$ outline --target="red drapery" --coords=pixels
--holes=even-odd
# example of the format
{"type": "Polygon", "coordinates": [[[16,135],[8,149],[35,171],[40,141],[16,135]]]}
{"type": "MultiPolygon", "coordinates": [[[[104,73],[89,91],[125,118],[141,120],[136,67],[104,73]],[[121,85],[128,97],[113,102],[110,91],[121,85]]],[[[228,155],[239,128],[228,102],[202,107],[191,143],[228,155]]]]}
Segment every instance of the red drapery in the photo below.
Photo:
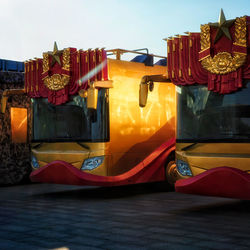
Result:
{"type": "Polygon", "coordinates": [[[50,53],[44,53],[43,59],[36,59],[25,62],[25,88],[28,95],[33,98],[43,97],[48,99],[49,102],[55,105],[63,104],[69,100],[70,95],[76,95],[80,89],[88,89],[88,82],[99,80],[108,80],[107,56],[105,49],[86,50],[88,51],[79,50],[72,48],[64,49],[60,56],[61,66],[58,62],[54,62],[50,53]]]}
{"type": "Polygon", "coordinates": [[[189,35],[176,37],[168,40],[168,71],[169,77],[174,84],[178,85],[207,84],[209,90],[223,94],[232,92],[242,87],[242,79],[250,79],[250,55],[249,51],[250,39],[250,17],[246,17],[246,26],[247,30],[246,33],[247,47],[239,46],[234,43],[235,39],[235,25],[231,25],[230,32],[233,41],[230,41],[227,37],[223,36],[220,38],[218,42],[214,43],[214,39],[216,34],[216,29],[211,27],[210,32],[210,46],[205,50],[201,51],[201,33],[189,33],[189,35]],[[239,52],[246,55],[246,60],[243,66],[232,72],[225,74],[218,74],[212,73],[202,67],[201,60],[209,56],[212,58],[220,52],[229,52],[232,56],[234,52],[239,52]]]}

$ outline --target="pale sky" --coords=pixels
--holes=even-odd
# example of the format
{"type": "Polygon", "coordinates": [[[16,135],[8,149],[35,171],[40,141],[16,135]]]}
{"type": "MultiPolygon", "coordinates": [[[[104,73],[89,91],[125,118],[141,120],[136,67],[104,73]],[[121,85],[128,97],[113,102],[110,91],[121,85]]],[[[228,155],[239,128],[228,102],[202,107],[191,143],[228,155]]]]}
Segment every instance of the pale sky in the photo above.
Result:
{"type": "Polygon", "coordinates": [[[148,48],[150,53],[165,56],[167,53],[166,42],[161,39],[178,34],[182,34],[186,31],[195,32],[200,32],[200,24],[204,24],[210,22],[217,22],[220,14],[220,9],[223,8],[226,19],[231,19],[246,15],[250,15],[250,0],[151,0],[35,0],[0,0],[0,21],[1,25],[0,48],[0,58],[5,59],[23,61],[37,57],[42,57],[42,53],[53,50],[54,41],[56,41],[59,49],[70,47],[74,47],[78,49],[99,48],[105,47],[107,49],[120,48],[132,50],[142,48],[148,48]]]}

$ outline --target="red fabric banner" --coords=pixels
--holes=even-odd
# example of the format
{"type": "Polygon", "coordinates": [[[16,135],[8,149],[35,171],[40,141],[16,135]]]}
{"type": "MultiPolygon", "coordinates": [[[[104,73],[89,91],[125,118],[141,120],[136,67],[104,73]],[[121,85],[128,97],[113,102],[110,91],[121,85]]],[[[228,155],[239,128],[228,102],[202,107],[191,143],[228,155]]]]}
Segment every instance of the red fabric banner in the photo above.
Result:
{"type": "Polygon", "coordinates": [[[102,51],[100,50],[96,50],[96,58],[97,62],[96,63],[98,67],[97,76],[97,80],[100,81],[102,80],[102,66],[100,69],[100,65],[102,62],[102,51]]]}
{"type": "Polygon", "coordinates": [[[209,90],[223,94],[230,93],[237,90],[242,87],[243,79],[250,79],[250,57],[249,53],[250,35],[249,29],[250,27],[250,17],[245,17],[247,30],[246,34],[247,46],[243,46],[235,42],[236,38],[236,29],[234,24],[229,28],[232,40],[228,39],[226,36],[222,36],[216,43],[214,42],[217,30],[216,28],[210,26],[210,46],[201,51],[201,33],[191,33],[187,36],[180,36],[176,38],[168,40],[168,71],[169,77],[174,84],[179,85],[202,84],[207,84],[209,90]],[[223,74],[212,73],[203,67],[201,62],[208,57],[213,58],[220,53],[223,53],[226,52],[230,54],[232,58],[238,53],[241,54],[246,55],[246,61],[242,66],[231,72],[223,74]]]}
{"type": "Polygon", "coordinates": [[[102,80],[108,80],[108,68],[107,55],[105,50],[103,49],[101,50],[102,58],[102,64],[103,62],[102,69],[102,80]]]}
{"type": "Polygon", "coordinates": [[[89,50],[89,65],[90,81],[92,82],[97,80],[96,69],[96,51],[94,50],[89,50]]]}
{"type": "Polygon", "coordinates": [[[25,65],[25,88],[28,95],[33,98],[41,97],[48,98],[49,102],[55,105],[59,105],[69,101],[70,95],[76,95],[80,89],[88,89],[90,81],[104,80],[108,80],[107,58],[106,53],[103,49],[97,50],[78,51],[74,48],[69,48],[62,51],[47,52],[43,54],[43,59],[38,59],[26,62],[25,65]]]}
{"type": "Polygon", "coordinates": [[[207,81],[207,73],[203,68],[199,61],[199,57],[198,53],[200,49],[200,34],[198,33],[191,33],[190,36],[190,53],[189,51],[190,57],[190,65],[191,75],[192,75],[195,82],[199,84],[205,84],[207,81]]]}
{"type": "Polygon", "coordinates": [[[195,33],[191,33],[190,36],[180,36],[179,38],[175,38],[168,41],[168,68],[169,76],[173,82],[177,85],[184,85],[197,83],[201,84],[205,84],[207,81],[206,72],[201,66],[199,62],[199,56],[198,51],[199,53],[200,45],[199,34],[195,33]]]}
{"type": "Polygon", "coordinates": [[[80,66],[81,64],[80,71],[80,80],[79,84],[81,85],[80,88],[83,89],[87,89],[88,87],[88,77],[86,75],[89,71],[88,61],[89,62],[88,56],[89,58],[88,53],[88,51],[80,51],[80,66]]]}
{"type": "Polygon", "coordinates": [[[182,61],[181,66],[181,70],[183,77],[184,81],[183,85],[186,81],[188,84],[192,84],[195,83],[194,79],[191,75],[190,73],[191,71],[190,65],[191,61],[189,54],[185,53],[185,52],[189,50],[190,45],[192,45],[191,40],[192,39],[187,36],[181,36],[181,42],[182,46],[181,51],[181,59],[182,61]],[[188,67],[185,65],[189,65],[188,67]]]}
{"type": "Polygon", "coordinates": [[[25,73],[24,77],[25,85],[25,92],[28,93],[28,83],[29,85],[28,81],[29,79],[28,78],[28,74],[29,66],[27,60],[24,65],[25,65],[25,73]]]}

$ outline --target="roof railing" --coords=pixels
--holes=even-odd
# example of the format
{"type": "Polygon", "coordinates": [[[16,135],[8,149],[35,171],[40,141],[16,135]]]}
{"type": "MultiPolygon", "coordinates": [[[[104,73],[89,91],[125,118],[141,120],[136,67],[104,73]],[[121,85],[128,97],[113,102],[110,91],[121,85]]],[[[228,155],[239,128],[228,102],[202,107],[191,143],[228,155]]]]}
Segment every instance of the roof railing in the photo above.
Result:
{"type": "Polygon", "coordinates": [[[117,48],[117,49],[106,50],[108,56],[111,55],[115,55],[117,60],[121,60],[121,55],[125,54],[126,53],[132,53],[142,55],[149,55],[155,57],[166,59],[167,57],[157,55],[153,54],[149,54],[147,48],[138,49],[134,50],[129,50],[117,48]],[[146,50],[147,53],[139,52],[143,50],[146,50]]]}

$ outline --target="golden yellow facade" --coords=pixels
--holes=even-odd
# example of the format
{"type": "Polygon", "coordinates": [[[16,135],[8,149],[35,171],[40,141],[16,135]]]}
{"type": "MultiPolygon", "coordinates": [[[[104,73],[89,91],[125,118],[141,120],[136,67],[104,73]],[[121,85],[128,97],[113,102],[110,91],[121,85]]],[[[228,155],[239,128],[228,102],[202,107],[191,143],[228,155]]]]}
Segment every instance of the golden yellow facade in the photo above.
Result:
{"type": "Polygon", "coordinates": [[[186,147],[193,144],[191,143],[177,143],[176,148],[176,158],[184,161],[188,163],[193,175],[194,176],[199,174],[205,171],[213,168],[225,166],[240,169],[244,171],[250,172],[250,143],[198,143],[192,146],[186,151],[182,150],[186,147]]]}
{"type": "Polygon", "coordinates": [[[114,88],[110,89],[110,138],[109,149],[111,153],[111,164],[108,171],[109,175],[117,175],[126,172],[144,159],[148,155],[164,142],[175,135],[175,117],[176,105],[175,86],[170,83],[154,83],[154,91],[148,93],[148,99],[146,107],[142,108],[139,107],[139,84],[143,75],[157,75],[166,74],[167,68],[162,66],[146,66],[142,63],[130,62],[110,59],[108,62],[109,73],[109,77],[113,82],[114,88]]]}

